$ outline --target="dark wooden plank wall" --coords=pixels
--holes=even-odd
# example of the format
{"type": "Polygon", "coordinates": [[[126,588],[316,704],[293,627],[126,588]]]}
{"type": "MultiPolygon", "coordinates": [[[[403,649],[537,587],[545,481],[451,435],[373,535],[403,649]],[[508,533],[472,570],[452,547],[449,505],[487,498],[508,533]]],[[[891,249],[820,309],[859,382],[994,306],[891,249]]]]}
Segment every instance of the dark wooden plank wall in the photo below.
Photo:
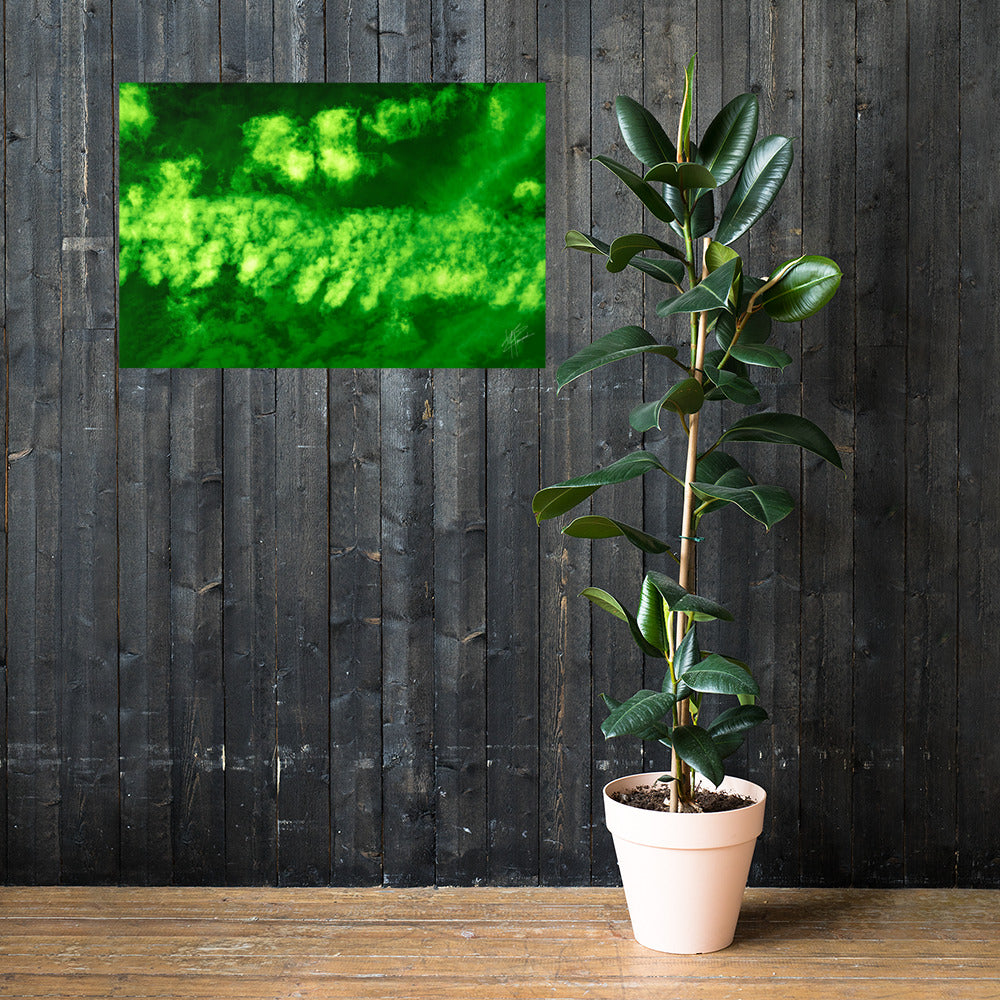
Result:
{"type": "MultiPolygon", "coordinates": [[[[651,360],[600,373],[556,397],[553,364],[616,325],[655,320],[658,289],[558,249],[571,225],[610,238],[643,223],[641,211],[591,154],[623,155],[612,100],[626,92],[673,121],[687,55],[700,52],[696,120],[702,130],[721,102],[749,87],[761,97],[762,129],[801,137],[789,184],[748,250],[756,268],[803,250],[829,252],[845,269],[843,288],[828,312],[784,336],[794,366],[764,388],[765,402],[821,421],[844,455],[847,477],[780,449],[758,452],[760,471],[805,494],[805,507],[768,536],[730,516],[725,544],[704,546],[700,584],[738,612],[726,639],[756,665],[773,719],[737,757],[738,770],[768,785],[771,807],[752,875],[759,884],[1000,885],[1000,833],[988,807],[1000,769],[995,739],[998,548],[995,235],[998,71],[990,43],[1000,26],[990,3],[707,1],[668,5],[650,0],[188,0],[156,2],[38,0],[4,7],[4,446],[6,450],[0,788],[0,877],[10,883],[63,882],[346,884],[614,882],[617,871],[601,818],[600,787],[611,775],[665,760],[601,738],[597,695],[657,682],[613,623],[575,595],[591,581],[634,601],[642,562],[628,546],[567,541],[551,523],[536,532],[528,508],[536,487],[616,458],[634,444],[624,413],[657,392],[663,372],[651,360]],[[115,364],[116,86],[120,81],[545,81],[548,85],[548,371],[118,371],[115,364]]],[[[679,530],[658,492],[633,481],[594,501],[667,536],[679,530]]]]}

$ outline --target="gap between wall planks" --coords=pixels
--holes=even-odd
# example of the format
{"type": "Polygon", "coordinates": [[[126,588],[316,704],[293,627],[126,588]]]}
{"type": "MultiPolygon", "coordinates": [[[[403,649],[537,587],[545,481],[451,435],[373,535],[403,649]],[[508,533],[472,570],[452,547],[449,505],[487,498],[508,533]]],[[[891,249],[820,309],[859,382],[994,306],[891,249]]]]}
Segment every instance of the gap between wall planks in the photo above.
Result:
{"type": "MultiPolygon", "coordinates": [[[[640,98],[669,124],[676,114],[683,63],[699,51],[698,128],[730,96],[751,87],[761,97],[762,129],[801,136],[793,176],[749,254],[752,262],[821,248],[843,264],[846,279],[832,307],[801,329],[781,328],[803,383],[764,384],[764,399],[827,427],[845,460],[848,478],[779,451],[756,453],[758,472],[804,493],[804,508],[768,536],[724,514],[726,545],[703,549],[701,584],[737,612],[736,639],[759,673],[773,719],[736,758],[738,769],[769,786],[771,811],[752,875],[757,883],[1000,885],[1000,847],[981,807],[1000,767],[988,723],[1000,706],[988,674],[998,617],[993,590],[997,532],[990,371],[993,192],[973,163],[987,162],[998,141],[988,110],[1000,92],[988,12],[911,0],[909,7],[707,0],[669,10],[650,0],[434,0],[333,0],[59,4],[42,0],[31,10],[8,3],[4,21],[5,472],[3,757],[0,769],[0,877],[9,882],[240,883],[244,884],[605,883],[617,880],[599,792],[612,773],[665,763],[601,736],[597,695],[660,682],[611,622],[575,595],[591,581],[634,602],[641,560],[628,546],[565,539],[550,522],[535,530],[528,507],[535,488],[616,458],[634,444],[621,412],[663,388],[659,359],[598,373],[555,396],[553,365],[591,339],[633,321],[657,330],[658,289],[558,249],[567,227],[613,236],[644,221],[614,179],[588,162],[595,152],[630,159],[617,134],[612,100],[621,91],[640,98]],[[118,371],[115,364],[115,88],[120,81],[543,80],[548,83],[548,370],[544,372],[118,371]],[[957,219],[961,240],[941,240],[939,218],[957,219]]],[[[630,482],[594,500],[663,536],[677,533],[658,491],[630,482]]]]}

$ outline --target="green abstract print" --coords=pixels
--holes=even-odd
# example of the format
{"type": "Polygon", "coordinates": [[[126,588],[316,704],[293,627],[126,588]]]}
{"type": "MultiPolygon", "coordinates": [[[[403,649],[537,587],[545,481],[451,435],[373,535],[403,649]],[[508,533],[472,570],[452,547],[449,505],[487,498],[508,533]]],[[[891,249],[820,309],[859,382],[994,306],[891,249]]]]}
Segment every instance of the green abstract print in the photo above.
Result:
{"type": "Polygon", "coordinates": [[[119,188],[120,358],[121,367],[542,367],[545,362],[544,162],[545,105],[544,84],[267,84],[231,85],[122,83],[119,92],[120,184],[119,188]]]}

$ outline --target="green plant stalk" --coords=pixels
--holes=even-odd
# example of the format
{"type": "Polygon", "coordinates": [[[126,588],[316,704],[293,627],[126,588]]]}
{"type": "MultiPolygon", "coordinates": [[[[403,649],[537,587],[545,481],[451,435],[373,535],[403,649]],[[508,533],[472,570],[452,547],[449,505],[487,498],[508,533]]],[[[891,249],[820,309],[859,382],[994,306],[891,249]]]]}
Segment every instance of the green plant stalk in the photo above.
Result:
{"type": "MultiPolygon", "coordinates": [[[[698,456],[698,435],[700,411],[690,415],[688,427],[688,441],[684,482],[683,512],[678,583],[687,590],[693,591],[696,562],[695,543],[693,539],[695,495],[690,484],[695,480],[698,456]]],[[[671,783],[670,812],[677,812],[681,802],[690,798],[691,768],[678,757],[676,749],[671,750],[671,768],[676,780],[671,783]]],[[[708,327],[708,313],[692,314],[692,323],[697,315],[697,332],[691,359],[694,377],[701,383],[704,378],[703,369],[708,327]]],[[[679,647],[690,624],[687,615],[677,613],[675,647],[679,647]]],[[[687,725],[690,721],[690,708],[688,699],[684,699],[677,705],[677,725],[687,725]]],[[[702,280],[709,273],[703,258],[702,280]]],[[[706,238],[703,249],[707,250],[710,240],[706,238]]]]}

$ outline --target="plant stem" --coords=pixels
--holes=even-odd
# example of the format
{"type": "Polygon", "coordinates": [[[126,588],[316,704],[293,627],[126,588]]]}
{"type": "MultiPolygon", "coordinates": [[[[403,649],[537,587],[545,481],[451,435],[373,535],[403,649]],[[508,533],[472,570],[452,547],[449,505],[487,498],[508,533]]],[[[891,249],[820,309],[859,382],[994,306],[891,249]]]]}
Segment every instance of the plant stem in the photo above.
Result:
{"type": "MultiPolygon", "coordinates": [[[[700,413],[696,412],[690,416],[686,468],[684,482],[684,498],[678,583],[686,589],[692,590],[696,558],[693,537],[695,495],[690,484],[695,480],[698,455],[698,430],[700,413]]],[[[689,791],[686,784],[688,770],[673,749],[671,766],[675,779],[671,784],[670,812],[678,811],[681,798],[686,797],[689,791]]],[[[702,383],[705,347],[707,338],[708,315],[702,312],[698,317],[696,342],[692,363],[695,378],[702,383]]],[[[690,721],[689,702],[685,699],[678,704],[678,725],[687,725],[690,721]]],[[[686,632],[687,616],[678,614],[675,645],[679,646],[686,632]]],[[[703,264],[702,278],[707,277],[707,265],[703,264]]],[[[706,250],[710,241],[706,238],[704,246],[706,250]]]]}

